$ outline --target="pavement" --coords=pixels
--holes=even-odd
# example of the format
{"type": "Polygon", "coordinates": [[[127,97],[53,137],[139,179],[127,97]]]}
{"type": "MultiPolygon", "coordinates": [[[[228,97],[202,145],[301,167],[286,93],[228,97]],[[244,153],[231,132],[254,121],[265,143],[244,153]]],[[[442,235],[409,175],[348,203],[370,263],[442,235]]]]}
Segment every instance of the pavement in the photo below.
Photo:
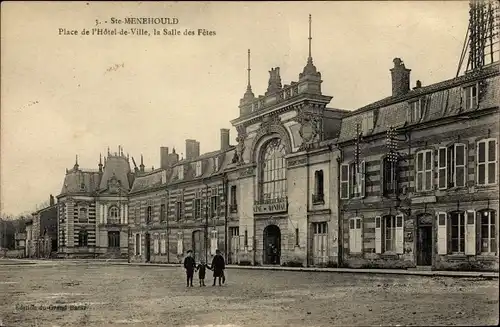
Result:
{"type": "Polygon", "coordinates": [[[200,287],[197,275],[192,287],[186,287],[185,270],[177,265],[131,264],[117,262],[73,260],[23,260],[4,265],[0,259],[0,322],[9,327],[38,326],[42,327],[159,326],[239,327],[254,326],[328,327],[333,326],[411,326],[444,325],[477,326],[498,324],[499,308],[498,279],[434,277],[395,274],[387,275],[363,273],[359,274],[304,271],[284,267],[271,273],[267,267],[228,268],[226,285],[212,287],[212,273],[208,273],[205,287],[200,287]]]}
{"type": "MultiPolygon", "coordinates": [[[[359,274],[382,274],[403,275],[426,276],[454,277],[471,278],[490,278],[499,279],[499,272],[458,271],[443,271],[429,270],[407,269],[368,269],[336,268],[295,267],[271,266],[250,266],[226,265],[227,269],[240,269],[278,271],[291,271],[314,272],[346,273],[359,274]]],[[[63,261],[76,263],[83,262],[91,263],[92,262],[115,265],[144,266],[169,267],[181,267],[181,264],[153,263],[129,263],[125,260],[119,259],[84,259],[76,260],[72,259],[58,260],[40,260],[18,259],[10,259],[6,260],[0,259],[0,266],[5,261],[9,264],[23,263],[34,264],[42,262],[48,263],[53,262],[59,262],[63,261]]]]}

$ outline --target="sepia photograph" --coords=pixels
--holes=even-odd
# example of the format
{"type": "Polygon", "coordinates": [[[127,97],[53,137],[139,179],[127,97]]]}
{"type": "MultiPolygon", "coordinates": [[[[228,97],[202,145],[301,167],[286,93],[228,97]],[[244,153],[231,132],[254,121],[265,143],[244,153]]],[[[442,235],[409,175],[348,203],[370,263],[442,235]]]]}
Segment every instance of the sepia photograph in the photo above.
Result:
{"type": "Polygon", "coordinates": [[[187,327],[340,326],[497,326],[499,322],[499,278],[500,0],[394,1],[5,1],[1,2],[0,165],[0,327],[183,326],[187,327]]]}

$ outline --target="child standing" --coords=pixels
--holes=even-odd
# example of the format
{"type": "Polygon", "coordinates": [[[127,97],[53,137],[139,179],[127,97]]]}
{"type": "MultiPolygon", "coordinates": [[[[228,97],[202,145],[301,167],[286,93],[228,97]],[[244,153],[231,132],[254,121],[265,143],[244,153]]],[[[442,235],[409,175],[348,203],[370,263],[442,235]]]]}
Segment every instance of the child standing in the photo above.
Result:
{"type": "Polygon", "coordinates": [[[208,268],[204,260],[201,260],[200,264],[196,267],[196,271],[197,270],[199,275],[199,279],[200,287],[202,286],[206,286],[204,282],[205,277],[206,273],[206,268],[208,268]]]}
{"type": "Polygon", "coordinates": [[[186,271],[187,281],[187,287],[191,287],[193,286],[192,284],[194,272],[196,265],[194,258],[192,256],[192,252],[193,251],[189,250],[187,252],[187,256],[184,261],[184,267],[186,271]]]}

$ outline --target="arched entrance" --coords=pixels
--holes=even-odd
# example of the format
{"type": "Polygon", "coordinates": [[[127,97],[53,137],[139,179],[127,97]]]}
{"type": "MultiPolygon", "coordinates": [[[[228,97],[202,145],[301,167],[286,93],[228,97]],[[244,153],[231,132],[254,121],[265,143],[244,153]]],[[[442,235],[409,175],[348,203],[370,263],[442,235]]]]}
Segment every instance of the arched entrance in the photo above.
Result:
{"type": "Polygon", "coordinates": [[[263,233],[264,235],[263,241],[264,243],[264,256],[263,260],[264,264],[273,264],[280,265],[281,241],[281,233],[279,227],[275,225],[270,225],[265,228],[263,233]]]}
{"type": "Polygon", "coordinates": [[[199,230],[192,232],[193,256],[197,262],[198,261],[202,259],[206,259],[205,256],[205,242],[204,231],[200,230],[199,230]]]}

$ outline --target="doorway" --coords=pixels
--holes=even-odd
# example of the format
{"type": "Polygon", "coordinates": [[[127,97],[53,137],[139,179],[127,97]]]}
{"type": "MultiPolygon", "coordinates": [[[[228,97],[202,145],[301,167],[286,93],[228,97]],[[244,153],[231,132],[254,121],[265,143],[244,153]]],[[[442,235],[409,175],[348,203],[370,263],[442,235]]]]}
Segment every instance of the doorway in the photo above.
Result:
{"type": "Polygon", "coordinates": [[[193,250],[193,256],[196,261],[198,261],[201,259],[205,259],[205,263],[206,262],[205,253],[205,242],[204,233],[202,230],[198,230],[193,232],[192,236],[193,250]]]}
{"type": "Polygon", "coordinates": [[[268,225],[264,230],[264,258],[263,260],[264,264],[269,264],[278,265],[280,264],[281,242],[281,233],[279,227],[275,225],[268,225]]]}
{"type": "Polygon", "coordinates": [[[146,233],[145,236],[145,260],[146,262],[150,262],[150,248],[151,238],[149,233],[146,233]]]}
{"type": "Polygon", "coordinates": [[[428,266],[432,265],[432,224],[423,224],[418,226],[417,250],[417,266],[428,266]]]}

